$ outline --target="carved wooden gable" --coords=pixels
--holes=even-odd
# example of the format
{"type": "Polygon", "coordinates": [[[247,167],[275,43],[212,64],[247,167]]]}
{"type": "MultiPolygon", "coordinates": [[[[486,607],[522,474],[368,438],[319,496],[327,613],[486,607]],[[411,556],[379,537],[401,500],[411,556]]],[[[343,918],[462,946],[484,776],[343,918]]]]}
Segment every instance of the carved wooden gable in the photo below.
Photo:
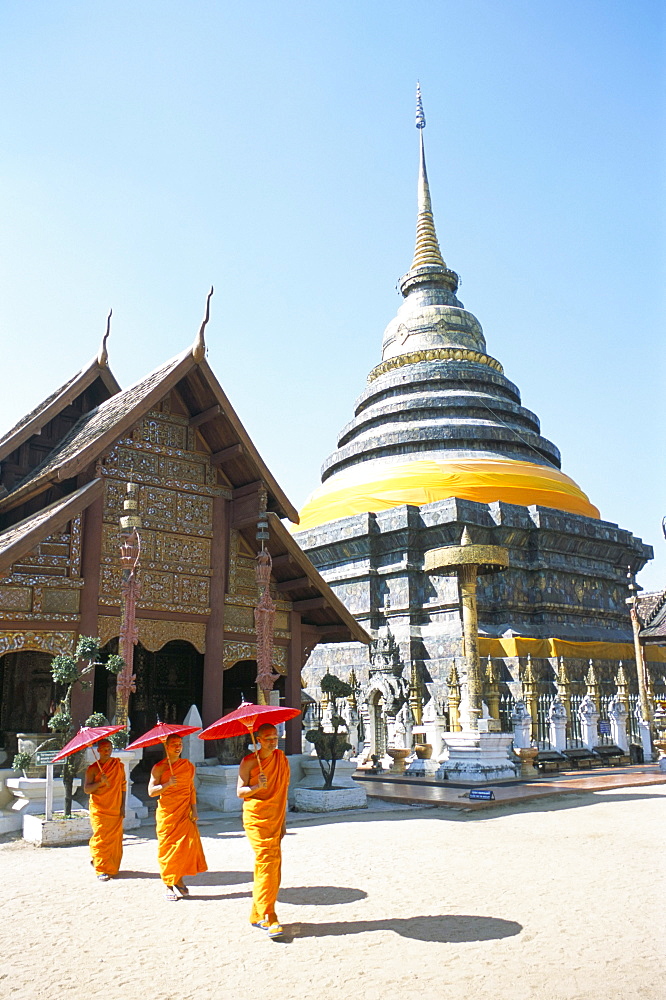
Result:
{"type": "Polygon", "coordinates": [[[119,518],[122,512],[127,482],[131,481],[139,485],[138,507],[142,519],[141,588],[140,606],[145,609],[206,615],[209,611],[209,589],[211,557],[213,497],[230,492],[217,484],[217,472],[210,462],[209,455],[175,395],[171,394],[143,418],[105,457],[102,468],[106,486],[105,493],[100,604],[110,606],[119,605],[121,572],[118,558],[120,539],[119,518]]]}
{"type": "Polygon", "coordinates": [[[13,566],[11,574],[0,582],[0,619],[76,621],[79,609],[80,591],[83,585],[81,578],[81,516],[76,516],[62,529],[50,535],[13,566]]]}

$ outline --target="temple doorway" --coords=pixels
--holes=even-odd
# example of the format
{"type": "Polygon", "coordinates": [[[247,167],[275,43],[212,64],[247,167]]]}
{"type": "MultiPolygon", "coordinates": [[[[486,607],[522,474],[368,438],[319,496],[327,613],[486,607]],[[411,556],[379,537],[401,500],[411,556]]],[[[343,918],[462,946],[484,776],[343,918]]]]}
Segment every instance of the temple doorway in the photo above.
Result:
{"type": "Polygon", "coordinates": [[[47,722],[55,708],[55,689],[50,670],[53,654],[39,651],[21,650],[8,653],[0,658],[0,729],[5,733],[5,747],[10,754],[16,751],[16,733],[49,733],[47,722]]]}
{"type": "MultiPolygon", "coordinates": [[[[134,649],[134,670],[136,677],[136,692],[130,696],[129,711],[132,739],[156,725],[156,720],[182,723],[185,716],[194,703],[201,712],[203,687],[203,656],[190,642],[183,640],[172,640],[156,651],[147,650],[139,643],[134,649]]],[[[110,674],[101,666],[96,669],[93,699],[94,710],[102,713],[111,720],[115,711],[115,699],[116,677],[110,674]]],[[[117,651],[118,639],[113,639],[104,647],[103,656],[117,651]]]]}

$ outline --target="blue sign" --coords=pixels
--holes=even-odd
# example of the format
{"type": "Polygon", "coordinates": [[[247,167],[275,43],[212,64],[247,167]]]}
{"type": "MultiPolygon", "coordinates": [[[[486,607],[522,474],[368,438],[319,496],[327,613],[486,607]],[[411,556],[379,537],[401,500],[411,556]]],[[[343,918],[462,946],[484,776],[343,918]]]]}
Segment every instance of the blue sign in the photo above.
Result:
{"type": "Polygon", "coordinates": [[[490,789],[471,789],[468,796],[470,800],[495,800],[494,792],[490,789]]]}
{"type": "Polygon", "coordinates": [[[598,735],[611,735],[611,725],[609,721],[605,720],[598,720],[598,735]]]}

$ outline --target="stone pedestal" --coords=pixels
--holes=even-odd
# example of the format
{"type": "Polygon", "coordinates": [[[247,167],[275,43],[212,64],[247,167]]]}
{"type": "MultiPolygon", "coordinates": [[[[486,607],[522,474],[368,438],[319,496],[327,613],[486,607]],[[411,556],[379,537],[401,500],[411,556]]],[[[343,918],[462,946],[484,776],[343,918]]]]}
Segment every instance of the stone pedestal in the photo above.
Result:
{"type": "Polygon", "coordinates": [[[407,775],[426,777],[436,777],[438,771],[440,766],[439,760],[433,758],[432,753],[433,748],[431,744],[416,744],[414,748],[414,754],[408,761],[405,771],[407,775]]]}
{"type": "Polygon", "coordinates": [[[197,792],[197,801],[200,811],[211,810],[217,812],[238,813],[242,812],[242,801],[238,798],[236,793],[238,773],[238,765],[208,765],[204,763],[198,765],[196,770],[197,792]]]}
{"type": "Polygon", "coordinates": [[[567,749],[567,737],[566,733],[567,721],[567,713],[565,705],[559,697],[556,697],[551,704],[549,711],[549,737],[552,749],[560,752],[567,749]]]}
{"type": "Polygon", "coordinates": [[[643,752],[643,758],[645,763],[651,762],[653,755],[651,735],[649,723],[645,719],[638,718],[638,727],[641,745],[643,752]]]}
{"type": "MultiPolygon", "coordinates": [[[[322,789],[324,780],[319,762],[316,757],[302,757],[301,762],[303,774],[296,787],[303,788],[322,789]]],[[[352,777],[356,769],[356,762],[344,759],[336,762],[334,778],[334,785],[338,787],[355,788],[359,787],[352,777]]]]}
{"type": "MultiPolygon", "coordinates": [[[[578,713],[581,729],[581,735],[584,746],[591,751],[597,745],[598,741],[597,725],[599,716],[595,703],[592,697],[588,694],[582,700],[578,713]]],[[[647,759],[651,759],[649,755],[647,759]]]]}
{"type": "Polygon", "coordinates": [[[625,754],[629,754],[629,747],[627,731],[627,719],[628,713],[623,701],[616,696],[611,701],[608,714],[611,726],[611,737],[615,745],[619,746],[625,754]]]}
{"type": "MultiPolygon", "coordinates": [[[[29,778],[17,777],[6,779],[6,787],[14,794],[14,800],[9,807],[11,811],[22,816],[29,814],[35,815],[44,814],[46,803],[46,778],[29,778]]],[[[56,778],[53,783],[53,812],[60,812],[64,809],[65,801],[65,789],[61,778],[56,778]]],[[[76,777],[73,782],[73,794],[81,786],[81,780],[76,777]]]]}
{"type": "MultiPolygon", "coordinates": [[[[339,787],[328,790],[320,788],[296,787],[294,797],[294,809],[299,812],[314,812],[314,813],[363,808],[367,808],[367,797],[365,789],[360,783],[353,782],[353,787],[339,787]]],[[[333,783],[337,785],[337,770],[333,783]]]]}
{"type": "Polygon", "coordinates": [[[73,816],[68,819],[54,819],[46,821],[42,817],[27,813],[23,817],[23,839],[38,846],[58,846],[85,842],[89,840],[92,834],[92,829],[87,810],[73,810],[73,816]]]}
{"type": "Polygon", "coordinates": [[[444,734],[444,741],[448,749],[449,757],[438,767],[437,778],[465,783],[478,783],[511,779],[518,776],[519,765],[509,757],[513,736],[507,733],[483,733],[473,730],[444,734]]]}

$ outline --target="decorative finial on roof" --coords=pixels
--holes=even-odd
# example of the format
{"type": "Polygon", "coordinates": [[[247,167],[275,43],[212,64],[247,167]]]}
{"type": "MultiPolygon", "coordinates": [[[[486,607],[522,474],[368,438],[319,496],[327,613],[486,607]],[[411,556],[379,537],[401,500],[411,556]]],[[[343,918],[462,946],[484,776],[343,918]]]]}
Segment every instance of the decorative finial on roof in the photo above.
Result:
{"type": "Polygon", "coordinates": [[[204,336],[204,330],[209,320],[210,312],[210,300],[215,290],[212,285],[207,297],[205,315],[199,331],[192,347],[192,355],[196,363],[200,363],[204,360],[206,348],[204,336]]]}
{"type": "Polygon", "coordinates": [[[423,132],[426,123],[419,83],[417,89],[416,126],[420,134],[420,160],[418,190],[418,213],[415,251],[410,270],[429,265],[436,265],[440,267],[446,267],[439,245],[435,229],[425,159],[423,132]]]}
{"type": "Polygon", "coordinates": [[[467,527],[465,526],[462,533],[460,545],[464,546],[473,544],[471,535],[467,527]]]}
{"type": "Polygon", "coordinates": [[[417,80],[416,102],[417,100],[416,117],[416,129],[423,129],[426,125],[426,121],[422,101],[420,86],[420,82],[417,80]]]}
{"type": "Polygon", "coordinates": [[[97,362],[100,367],[108,367],[108,360],[107,341],[110,334],[110,326],[112,314],[112,309],[110,309],[107,320],[106,330],[101,343],[97,357],[97,362]]]}

